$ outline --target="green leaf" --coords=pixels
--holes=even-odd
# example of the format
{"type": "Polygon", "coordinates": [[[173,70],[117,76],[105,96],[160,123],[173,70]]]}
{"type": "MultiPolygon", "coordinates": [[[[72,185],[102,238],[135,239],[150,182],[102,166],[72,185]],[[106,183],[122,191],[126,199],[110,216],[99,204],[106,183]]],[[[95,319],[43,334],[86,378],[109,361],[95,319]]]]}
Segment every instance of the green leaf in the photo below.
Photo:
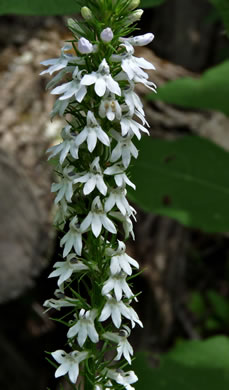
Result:
{"type": "Polygon", "coordinates": [[[229,338],[222,336],[218,336],[204,341],[188,341],[180,343],[166,355],[162,357],[158,368],[152,368],[147,364],[145,355],[142,353],[137,355],[137,359],[134,363],[134,369],[139,377],[139,381],[135,385],[136,390],[206,390],[228,390],[229,386],[229,338]]]}
{"type": "MultiPolygon", "coordinates": [[[[0,14],[12,14],[35,15],[62,15],[73,14],[79,12],[80,8],[77,0],[65,0],[67,1],[59,0],[0,0],[0,14]]],[[[141,7],[150,7],[157,6],[163,3],[166,0],[143,0],[141,3],[141,7]]],[[[85,3],[86,6],[86,0],[85,3]]]]}
{"type": "Polygon", "coordinates": [[[207,140],[199,137],[192,136],[188,136],[174,141],[168,141],[143,137],[140,143],[140,154],[138,158],[131,169],[131,178],[137,187],[136,191],[130,190],[129,195],[130,199],[147,211],[174,218],[179,221],[184,225],[201,229],[207,232],[225,232],[229,230],[229,177],[228,173],[229,161],[229,153],[218,146],[207,140]]]}
{"type": "Polygon", "coordinates": [[[223,21],[229,35],[229,4],[228,0],[210,0],[211,3],[215,6],[219,13],[219,14],[223,21]]]}
{"type": "Polygon", "coordinates": [[[211,109],[220,111],[229,116],[229,60],[224,62],[205,72],[200,78],[196,79],[189,77],[180,79],[166,83],[165,85],[159,88],[157,94],[154,93],[149,95],[149,100],[161,100],[168,103],[177,105],[182,107],[202,109],[211,109]]]}

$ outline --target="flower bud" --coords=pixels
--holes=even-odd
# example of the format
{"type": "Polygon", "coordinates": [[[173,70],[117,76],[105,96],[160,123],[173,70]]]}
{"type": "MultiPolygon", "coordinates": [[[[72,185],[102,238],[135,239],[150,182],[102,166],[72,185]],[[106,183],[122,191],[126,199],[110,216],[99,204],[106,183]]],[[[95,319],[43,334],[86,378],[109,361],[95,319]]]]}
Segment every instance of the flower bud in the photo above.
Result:
{"type": "Polygon", "coordinates": [[[136,21],[140,20],[141,17],[144,11],[141,9],[139,9],[131,13],[129,17],[127,18],[127,22],[132,23],[136,22],[136,21]]]}
{"type": "Polygon", "coordinates": [[[102,31],[100,35],[101,40],[105,42],[109,42],[113,39],[113,35],[114,36],[112,31],[111,28],[107,27],[109,28],[107,28],[103,30],[102,31]]]}
{"type": "Polygon", "coordinates": [[[81,13],[82,17],[86,20],[88,20],[92,19],[93,16],[91,10],[87,7],[85,6],[81,8],[81,13]]]}
{"type": "Polygon", "coordinates": [[[147,45],[154,39],[154,35],[152,33],[148,33],[146,34],[137,36],[129,38],[121,37],[119,39],[120,42],[127,42],[134,46],[143,46],[147,45]]]}
{"type": "Polygon", "coordinates": [[[81,37],[78,42],[78,49],[81,54],[88,54],[92,52],[93,52],[93,45],[85,38],[81,37]]]}
{"type": "Polygon", "coordinates": [[[132,0],[129,5],[127,9],[129,10],[133,10],[139,6],[140,2],[140,0],[132,0]]]}

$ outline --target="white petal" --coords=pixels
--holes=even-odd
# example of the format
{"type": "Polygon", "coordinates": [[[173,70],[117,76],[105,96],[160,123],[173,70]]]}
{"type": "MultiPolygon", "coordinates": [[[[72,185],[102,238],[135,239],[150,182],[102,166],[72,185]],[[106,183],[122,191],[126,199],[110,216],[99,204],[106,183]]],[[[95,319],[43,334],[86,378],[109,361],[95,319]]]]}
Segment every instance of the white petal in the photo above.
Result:
{"type": "Polygon", "coordinates": [[[94,214],[92,220],[91,227],[92,225],[92,231],[96,238],[97,237],[98,237],[100,233],[102,228],[102,224],[100,216],[96,214],[94,214]]]}
{"type": "Polygon", "coordinates": [[[88,149],[91,153],[93,151],[96,145],[97,141],[97,137],[96,132],[92,130],[92,131],[89,132],[87,140],[88,149]]]}
{"type": "Polygon", "coordinates": [[[106,84],[102,76],[98,77],[95,83],[95,91],[97,95],[101,97],[105,94],[106,90],[106,84]]]}
{"type": "Polygon", "coordinates": [[[89,213],[86,218],[82,221],[81,225],[81,229],[84,233],[87,230],[91,223],[92,219],[92,212],[89,212],[89,213]]]}
{"type": "Polygon", "coordinates": [[[84,76],[81,81],[82,86],[83,85],[88,85],[86,86],[94,84],[96,82],[97,78],[96,72],[92,72],[92,74],[84,75],[84,76]]]}
{"type": "Polygon", "coordinates": [[[106,229],[110,232],[114,234],[118,233],[117,232],[116,228],[113,222],[105,215],[101,215],[101,219],[102,223],[105,228],[106,229]]]}
{"type": "Polygon", "coordinates": [[[94,175],[86,182],[85,186],[84,184],[83,192],[86,196],[87,195],[91,193],[94,189],[96,184],[96,179],[94,175]]]}
{"type": "Polygon", "coordinates": [[[61,364],[55,372],[55,378],[57,378],[64,375],[68,372],[69,368],[69,364],[66,362],[62,364],[61,364]]]}
{"type": "Polygon", "coordinates": [[[73,366],[73,363],[69,371],[69,378],[72,383],[76,383],[78,377],[79,371],[79,367],[77,363],[76,362],[73,366]]]}

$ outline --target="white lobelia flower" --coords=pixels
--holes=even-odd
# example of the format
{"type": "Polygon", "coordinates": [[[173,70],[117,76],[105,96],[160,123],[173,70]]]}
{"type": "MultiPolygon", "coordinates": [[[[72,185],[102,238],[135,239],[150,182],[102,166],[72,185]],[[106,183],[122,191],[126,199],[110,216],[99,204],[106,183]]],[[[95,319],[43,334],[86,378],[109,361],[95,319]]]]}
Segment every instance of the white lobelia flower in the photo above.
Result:
{"type": "Polygon", "coordinates": [[[120,329],[119,333],[105,332],[103,335],[104,338],[114,342],[118,344],[117,347],[117,354],[115,358],[115,360],[120,360],[122,356],[123,355],[126,360],[127,360],[130,365],[131,363],[131,357],[133,354],[133,349],[127,339],[129,337],[130,333],[130,328],[124,324],[123,328],[125,329],[120,329]]]}
{"type": "Polygon", "coordinates": [[[59,202],[59,204],[56,213],[54,217],[54,225],[59,225],[63,227],[64,227],[65,224],[67,219],[70,215],[71,213],[68,207],[68,204],[64,198],[59,202]]]}
{"type": "Polygon", "coordinates": [[[107,213],[108,212],[116,205],[117,207],[123,215],[125,215],[129,212],[131,211],[130,208],[130,206],[126,198],[127,191],[126,190],[124,187],[118,187],[109,190],[109,194],[108,198],[105,199],[104,209],[107,213]]]}
{"type": "Polygon", "coordinates": [[[120,122],[122,135],[124,138],[127,134],[128,136],[132,135],[136,135],[139,141],[141,139],[141,135],[140,130],[145,133],[149,135],[149,131],[142,125],[134,120],[130,116],[126,115],[127,116],[123,116],[120,122]]]}
{"type": "Polygon", "coordinates": [[[90,171],[88,172],[83,172],[81,176],[75,179],[74,184],[77,183],[85,183],[84,186],[83,191],[84,195],[88,195],[89,194],[97,187],[98,190],[104,195],[106,195],[107,191],[107,187],[103,179],[103,176],[101,168],[99,164],[99,161],[100,157],[96,157],[93,161],[90,166],[90,171]]]}
{"type": "Polygon", "coordinates": [[[63,140],[64,141],[59,144],[51,147],[46,152],[51,153],[48,159],[48,160],[54,157],[59,154],[59,161],[61,165],[62,165],[67,156],[69,152],[74,159],[78,159],[78,147],[76,144],[76,133],[72,132],[71,133],[72,127],[71,125],[66,125],[62,130],[61,135],[63,140]]]}
{"type": "Polygon", "coordinates": [[[51,299],[46,300],[43,304],[44,307],[47,307],[47,311],[53,308],[54,309],[59,311],[61,308],[66,307],[74,307],[76,306],[76,302],[77,300],[73,298],[71,298],[65,295],[62,291],[58,289],[58,290],[55,291],[55,294],[58,299],[51,298],[51,299]]]}
{"type": "Polygon", "coordinates": [[[56,268],[48,277],[50,278],[55,277],[59,277],[57,283],[59,287],[67,280],[70,278],[73,273],[79,272],[83,271],[88,270],[88,267],[73,254],[70,254],[65,261],[57,262],[55,263],[53,267],[56,268]]]}
{"type": "Polygon", "coordinates": [[[123,89],[123,93],[126,105],[128,106],[130,114],[133,115],[136,111],[140,113],[140,114],[144,116],[145,114],[144,115],[143,105],[139,97],[134,91],[134,83],[131,83],[129,88],[124,90],[123,89]]]}
{"type": "Polygon", "coordinates": [[[70,230],[64,235],[60,242],[60,244],[61,248],[64,244],[63,257],[66,257],[69,253],[71,250],[73,246],[75,251],[80,257],[82,250],[82,235],[83,231],[79,223],[78,224],[78,219],[76,215],[71,221],[69,225],[70,230]]]}
{"type": "Polygon", "coordinates": [[[108,218],[106,213],[105,213],[100,199],[98,195],[93,201],[91,206],[91,210],[81,224],[81,227],[82,231],[85,231],[91,226],[92,231],[96,238],[97,237],[98,237],[101,232],[102,228],[102,226],[111,233],[116,234],[117,232],[116,228],[113,222],[108,218]]]}
{"type": "Polygon", "coordinates": [[[111,29],[112,28],[107,27],[106,29],[103,29],[100,35],[101,40],[104,42],[110,42],[113,38],[114,37],[113,32],[111,29]]]}
{"type": "Polygon", "coordinates": [[[125,187],[126,184],[130,186],[134,189],[136,189],[136,188],[135,184],[131,182],[124,171],[125,170],[124,166],[120,163],[117,163],[110,166],[104,170],[104,174],[109,175],[114,175],[114,179],[117,186],[120,187],[125,187]]]}
{"type": "Polygon", "coordinates": [[[74,72],[73,73],[73,80],[63,84],[55,88],[51,91],[51,94],[57,95],[64,94],[58,99],[61,100],[65,100],[71,98],[73,95],[77,101],[77,102],[81,103],[85,96],[87,92],[86,86],[82,84],[81,75],[82,71],[79,71],[78,67],[76,67],[74,72]]]}
{"type": "Polygon", "coordinates": [[[75,325],[71,326],[67,334],[68,339],[69,338],[74,338],[77,334],[77,340],[80,347],[82,347],[88,336],[90,339],[93,343],[97,343],[99,341],[99,337],[97,332],[95,328],[94,321],[97,315],[97,310],[95,309],[86,311],[83,309],[81,309],[79,315],[79,319],[76,323],[75,325]]]}
{"type": "Polygon", "coordinates": [[[121,97],[121,90],[118,83],[112,77],[110,73],[110,68],[108,64],[107,63],[106,59],[103,59],[103,60],[99,66],[97,73],[93,71],[91,74],[87,74],[82,78],[81,83],[82,85],[87,86],[94,84],[94,88],[97,95],[101,97],[105,94],[106,90],[108,90],[112,93],[116,94],[121,97]]]}
{"type": "Polygon", "coordinates": [[[105,116],[108,120],[112,121],[115,119],[120,120],[122,116],[122,111],[120,106],[117,100],[112,96],[113,97],[107,98],[103,98],[101,101],[99,108],[99,113],[100,117],[105,118],[105,116]]]}
{"type": "Polygon", "coordinates": [[[75,66],[66,66],[66,67],[59,72],[58,72],[56,76],[51,79],[46,86],[46,89],[49,89],[55,87],[62,79],[67,73],[73,73],[75,69],[75,66]]]}
{"type": "Polygon", "coordinates": [[[111,256],[110,267],[110,271],[112,275],[118,274],[122,271],[124,271],[127,275],[131,275],[132,274],[132,270],[131,266],[137,268],[138,270],[139,266],[139,265],[137,261],[131,257],[126,253],[126,246],[123,242],[118,240],[118,246],[117,250],[114,251],[113,249],[108,249],[106,253],[107,255],[111,256]]]}
{"type": "Polygon", "coordinates": [[[50,354],[52,355],[52,356],[60,365],[55,372],[55,377],[57,378],[61,376],[65,375],[68,373],[69,378],[72,383],[76,383],[78,377],[79,371],[79,364],[84,360],[88,358],[89,354],[86,350],[81,352],[75,350],[75,351],[68,353],[62,350],[58,350],[50,354]]]}
{"type": "Polygon", "coordinates": [[[90,41],[83,37],[81,37],[78,42],[78,49],[81,54],[88,54],[93,52],[93,46],[90,41]]]}
{"type": "Polygon", "coordinates": [[[71,102],[72,98],[64,100],[57,99],[54,104],[53,108],[50,114],[51,121],[56,115],[63,117],[66,109],[69,103],[71,102]]]}
{"type": "Polygon", "coordinates": [[[121,65],[122,69],[127,75],[129,80],[133,80],[135,76],[140,77],[147,78],[148,75],[141,69],[153,70],[151,69],[155,70],[155,66],[149,62],[147,61],[142,57],[141,58],[133,56],[134,52],[134,48],[133,47],[130,43],[126,42],[122,44],[119,46],[125,47],[126,51],[125,53],[119,54],[114,54],[111,56],[111,60],[115,62],[117,62],[121,61],[121,65]]]}
{"type": "Polygon", "coordinates": [[[125,216],[121,213],[117,211],[112,211],[111,210],[110,215],[122,222],[123,227],[125,234],[125,239],[127,239],[131,233],[131,235],[134,241],[135,237],[133,229],[133,224],[131,218],[132,217],[136,220],[135,216],[134,215],[132,211],[130,214],[126,214],[125,216]]]}
{"type": "Polygon", "coordinates": [[[111,132],[113,138],[118,142],[114,149],[112,151],[110,159],[111,162],[114,162],[121,158],[122,158],[122,163],[126,169],[129,165],[131,160],[131,156],[132,156],[137,159],[138,155],[138,151],[135,146],[132,142],[133,135],[125,136],[126,137],[121,136],[118,132],[112,129],[111,132]]]}
{"type": "Polygon", "coordinates": [[[70,63],[72,62],[80,64],[84,64],[84,60],[78,57],[74,57],[70,54],[65,54],[65,51],[68,51],[72,49],[72,46],[69,44],[65,44],[61,50],[61,56],[58,58],[49,59],[42,62],[40,63],[45,66],[49,66],[49,68],[41,72],[40,75],[42,75],[48,73],[51,75],[55,72],[64,68],[68,65],[69,61],[70,63]]]}
{"type": "Polygon", "coordinates": [[[71,201],[73,194],[73,180],[77,175],[74,174],[75,167],[71,166],[66,166],[61,172],[62,178],[61,176],[61,181],[58,183],[53,183],[51,187],[51,192],[58,192],[54,202],[56,204],[65,198],[67,202],[71,202],[71,201]]]}
{"type": "Polygon", "coordinates": [[[118,81],[123,81],[123,80],[134,83],[141,83],[151,90],[156,93],[156,84],[148,80],[149,76],[147,73],[143,72],[145,74],[142,76],[135,74],[133,78],[131,79],[129,78],[127,73],[122,71],[115,76],[115,79],[118,81]]]}
{"type": "Polygon", "coordinates": [[[105,305],[102,310],[101,314],[98,321],[102,322],[106,320],[111,316],[112,320],[114,324],[117,328],[120,328],[122,320],[122,316],[130,320],[133,328],[137,322],[142,328],[143,326],[141,322],[138,317],[137,313],[129,306],[128,306],[121,301],[118,301],[109,294],[106,296],[107,300],[107,301],[105,305]]]}
{"type": "Polygon", "coordinates": [[[134,372],[135,371],[131,371],[125,372],[121,370],[117,370],[117,371],[110,369],[108,369],[107,372],[107,376],[111,379],[115,380],[118,384],[123,385],[126,390],[134,390],[134,388],[130,385],[138,381],[138,379],[134,372]]]}
{"type": "Polygon", "coordinates": [[[104,283],[102,290],[102,295],[107,295],[113,290],[114,290],[114,294],[117,301],[121,301],[123,294],[128,298],[129,298],[133,296],[133,294],[126,281],[127,274],[122,271],[119,273],[115,273],[115,274],[110,276],[108,280],[104,283]]]}
{"type": "Polygon", "coordinates": [[[97,143],[98,138],[104,145],[108,146],[110,145],[110,141],[108,135],[104,132],[99,124],[96,119],[93,112],[88,110],[87,115],[87,124],[84,128],[78,135],[76,139],[76,143],[78,146],[82,144],[86,139],[87,141],[88,150],[91,152],[93,151],[97,143]]]}
{"type": "Polygon", "coordinates": [[[119,40],[121,42],[127,42],[134,46],[143,46],[147,45],[152,42],[152,41],[154,38],[154,34],[150,33],[147,33],[143,35],[139,35],[134,37],[124,38],[126,37],[120,37],[119,40]]]}

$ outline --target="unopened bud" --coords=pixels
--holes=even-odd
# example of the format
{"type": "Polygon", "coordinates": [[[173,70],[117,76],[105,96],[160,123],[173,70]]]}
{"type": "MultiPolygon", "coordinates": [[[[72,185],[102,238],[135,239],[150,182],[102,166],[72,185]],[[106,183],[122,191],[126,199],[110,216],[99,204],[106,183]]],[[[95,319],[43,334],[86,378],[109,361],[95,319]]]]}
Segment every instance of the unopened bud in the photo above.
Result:
{"type": "Polygon", "coordinates": [[[144,11],[141,9],[139,9],[131,13],[127,20],[127,22],[132,23],[136,22],[136,21],[140,20],[141,17],[144,11]]]}
{"type": "Polygon", "coordinates": [[[129,5],[127,9],[129,10],[133,10],[139,6],[140,2],[140,0],[132,0],[129,5]]]}
{"type": "Polygon", "coordinates": [[[93,16],[91,10],[87,7],[85,6],[81,8],[81,13],[82,17],[86,20],[88,20],[92,19],[93,16]]]}
{"type": "Polygon", "coordinates": [[[127,42],[134,46],[143,46],[147,45],[154,39],[154,35],[152,33],[148,33],[146,34],[137,36],[129,38],[124,38],[120,37],[119,40],[124,43],[127,42]]]}
{"type": "Polygon", "coordinates": [[[82,37],[82,38],[79,39],[78,44],[78,49],[81,54],[88,54],[93,52],[93,46],[87,39],[82,37]]]}
{"type": "Polygon", "coordinates": [[[111,28],[107,27],[109,28],[107,28],[103,30],[102,31],[100,35],[100,38],[103,39],[101,40],[105,42],[109,42],[113,39],[113,35],[114,36],[112,31],[111,28]]]}

